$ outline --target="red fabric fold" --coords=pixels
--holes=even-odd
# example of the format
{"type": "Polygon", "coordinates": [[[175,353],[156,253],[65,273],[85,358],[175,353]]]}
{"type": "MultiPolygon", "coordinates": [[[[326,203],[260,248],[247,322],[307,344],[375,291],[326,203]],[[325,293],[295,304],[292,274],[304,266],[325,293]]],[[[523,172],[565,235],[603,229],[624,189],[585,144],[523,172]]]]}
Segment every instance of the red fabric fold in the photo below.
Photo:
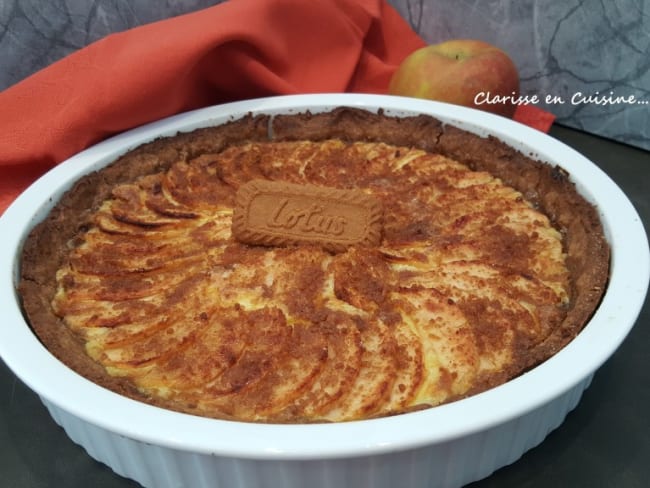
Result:
{"type": "Polygon", "coordinates": [[[531,104],[525,104],[523,105],[518,105],[513,116],[514,120],[546,133],[549,131],[556,117],[551,113],[531,104]]]}
{"type": "Polygon", "coordinates": [[[203,10],[110,35],[70,55],[0,93],[0,212],[41,173],[74,154],[114,134],[176,113],[224,102],[283,94],[330,92],[386,93],[390,77],[401,61],[414,50],[424,46],[424,42],[385,0],[329,0],[325,2],[298,0],[231,0],[203,10]]]}

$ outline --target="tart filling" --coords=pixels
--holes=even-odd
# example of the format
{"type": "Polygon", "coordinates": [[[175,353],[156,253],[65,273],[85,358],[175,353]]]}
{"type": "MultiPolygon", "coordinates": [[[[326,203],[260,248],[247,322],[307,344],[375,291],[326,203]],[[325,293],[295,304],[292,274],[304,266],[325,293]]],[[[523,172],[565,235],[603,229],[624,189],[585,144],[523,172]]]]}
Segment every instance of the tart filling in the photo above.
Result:
{"type": "MultiPolygon", "coordinates": [[[[460,134],[451,130],[448,142],[438,133],[433,136],[437,150],[409,141],[423,124],[420,118],[401,120],[344,109],[323,115],[279,116],[273,141],[258,130],[268,122],[252,119],[155,142],[126,156],[112,168],[79,184],[51,215],[66,216],[67,239],[46,266],[34,262],[40,241],[57,229],[52,216],[28,240],[21,288],[26,310],[37,333],[62,360],[98,383],[143,401],[203,416],[267,422],[345,421],[395,414],[453,401],[503,383],[553,354],[579,331],[595,308],[606,279],[607,248],[592,209],[565,180],[537,163],[501,172],[514,186],[490,170],[499,158],[486,156],[485,168],[453,147],[460,134]],[[268,184],[323,195],[345,195],[346,190],[381,203],[382,223],[375,240],[346,243],[288,238],[254,240],[237,238],[237,192],[253,182],[259,187],[268,184]],[[537,193],[545,181],[571,191],[565,207],[537,193]],[[340,137],[341,117],[366,133],[340,137]],[[580,228],[568,228],[563,212],[573,205],[580,228]],[[573,256],[579,247],[597,260],[590,265],[573,256]],[[592,243],[576,243],[581,227],[594,235],[592,243]],[[516,178],[527,170],[536,175],[521,187],[516,178]],[[395,136],[394,124],[406,124],[408,136],[395,136]],[[300,131],[293,124],[305,120],[300,131]]],[[[335,230],[335,216],[326,221],[315,207],[283,215],[283,228],[302,217],[309,229],[335,230]]],[[[288,211],[286,206],[268,212],[272,217],[288,211]]],[[[429,134],[440,126],[427,120],[429,134]]],[[[472,143],[481,138],[464,133],[472,143]]]]}

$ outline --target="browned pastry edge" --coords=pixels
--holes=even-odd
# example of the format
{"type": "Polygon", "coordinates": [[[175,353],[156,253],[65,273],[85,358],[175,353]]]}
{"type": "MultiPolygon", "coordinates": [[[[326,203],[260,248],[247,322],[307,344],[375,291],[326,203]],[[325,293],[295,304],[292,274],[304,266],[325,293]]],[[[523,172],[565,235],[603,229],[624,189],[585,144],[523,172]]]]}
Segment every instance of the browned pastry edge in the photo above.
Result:
{"type": "MultiPolygon", "coordinates": [[[[181,407],[144,396],[127,380],[109,376],[102,367],[87,356],[83,345],[52,311],[50,303],[56,289],[55,274],[70,246],[70,240],[88,225],[87,218],[107,196],[114,185],[141,175],[159,172],[179,159],[189,160],[198,154],[218,152],[231,144],[269,140],[269,127],[274,140],[319,140],[339,138],[345,141],[369,141],[416,147],[453,158],[477,170],[488,171],[519,191],[548,216],[563,235],[573,287],[570,308],[561,328],[535,350],[521,349],[517,363],[528,368],[535,366],[565,346],[582,328],[596,309],[606,286],[609,270],[609,250],[596,209],[580,195],[564,170],[533,160],[492,137],[484,138],[442,123],[434,118],[424,115],[404,118],[390,117],[358,109],[342,107],[323,114],[308,113],[289,115],[246,117],[223,125],[180,134],[176,137],[159,139],[141,146],[123,156],[103,170],[83,177],[65,194],[43,222],[37,225],[26,239],[22,256],[19,293],[26,316],[36,334],[50,352],[75,371],[90,380],[123,395],[175,410],[181,407]]],[[[511,376],[513,372],[504,372],[504,378],[493,378],[477,387],[471,394],[484,390],[511,376]]]]}

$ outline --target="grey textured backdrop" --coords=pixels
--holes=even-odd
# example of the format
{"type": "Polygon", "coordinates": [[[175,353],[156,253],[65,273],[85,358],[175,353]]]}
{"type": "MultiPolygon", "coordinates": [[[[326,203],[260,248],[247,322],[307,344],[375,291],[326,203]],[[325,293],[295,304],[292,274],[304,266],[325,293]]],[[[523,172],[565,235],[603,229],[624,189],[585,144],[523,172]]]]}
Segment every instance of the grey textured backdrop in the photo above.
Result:
{"type": "MultiPolygon", "coordinates": [[[[432,43],[451,38],[468,37],[482,39],[500,46],[512,56],[520,71],[523,93],[541,98],[539,106],[554,113],[561,124],[598,134],[650,150],[650,0],[389,0],[427,42],[432,43]],[[609,103],[615,97],[626,97],[625,102],[609,103]],[[551,103],[543,103],[550,96],[551,103]]],[[[0,91],[62,57],[110,33],[214,5],[221,1],[195,0],[0,0],[0,91]]]]}

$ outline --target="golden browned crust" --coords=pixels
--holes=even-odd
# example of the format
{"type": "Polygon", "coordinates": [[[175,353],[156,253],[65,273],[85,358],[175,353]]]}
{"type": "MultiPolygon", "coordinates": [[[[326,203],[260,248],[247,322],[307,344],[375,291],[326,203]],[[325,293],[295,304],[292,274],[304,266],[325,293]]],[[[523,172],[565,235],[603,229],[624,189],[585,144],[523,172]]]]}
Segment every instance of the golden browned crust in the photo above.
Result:
{"type": "MultiPolygon", "coordinates": [[[[478,171],[487,171],[522,193],[526,198],[548,216],[563,236],[572,288],[568,311],[559,327],[555,327],[542,343],[534,346],[522,341],[512,363],[498,374],[492,372],[484,378],[476,378],[473,387],[459,396],[481,391],[506,380],[554,354],[576,335],[596,308],[606,284],[608,273],[609,251],[596,210],[579,195],[563,170],[534,161],[493,138],[482,138],[450,126],[445,126],[431,117],[392,118],[355,109],[341,108],[328,113],[275,116],[271,132],[274,141],[329,140],[382,142],[398,146],[418,148],[450,157],[478,171]]],[[[270,119],[266,117],[247,117],[239,121],[152,142],[134,150],[104,170],[84,177],[61,200],[45,220],[34,229],[26,241],[22,261],[20,291],[25,312],[35,332],[52,353],[73,369],[93,381],[127,396],[181,411],[193,411],[186,405],[175,404],[175,400],[145,395],[129,380],[107,374],[104,368],[86,354],[83,341],[53,312],[51,304],[57,290],[56,273],[66,260],[71,248],[91,224],[88,219],[119,183],[133,181],[139,176],[159,173],[178,161],[201,161],[202,154],[216,154],[233,144],[267,140],[270,119]]],[[[342,261],[334,270],[340,278],[337,296],[357,305],[380,302],[383,291],[375,285],[381,280],[383,266],[373,253],[358,255],[351,253],[349,262],[342,261]],[[349,269],[366,269],[378,274],[369,281],[357,278],[349,269]]],[[[291,341],[300,341],[313,364],[321,364],[322,338],[303,330],[299,337],[273,336],[273,343],[291,348],[291,341]]],[[[351,347],[352,338],[339,334],[344,319],[331,316],[321,323],[328,341],[342,354],[351,347]]],[[[391,230],[389,221],[389,230],[395,239],[408,241],[423,230],[416,225],[391,230]]],[[[310,421],[295,407],[275,417],[274,421],[310,421]]],[[[283,318],[269,311],[263,316],[258,314],[257,320],[269,324],[269,335],[278,333],[274,326],[283,318]]],[[[318,269],[306,269],[303,282],[295,281],[301,290],[308,294],[318,269]]],[[[485,304],[466,301],[463,312],[468,316],[486,314],[485,304]]],[[[226,258],[233,261],[250,259],[255,260],[255,256],[237,255],[242,249],[231,248],[226,258]]],[[[482,331],[482,342],[498,341],[493,331],[482,331]]],[[[229,175],[246,182],[257,175],[244,173],[229,175]]],[[[418,284],[413,283],[411,300],[419,301],[418,284]]],[[[220,409],[214,416],[229,418],[228,409],[220,409]]],[[[303,307],[304,303],[296,303],[288,307],[303,307]]],[[[385,324],[391,324],[391,317],[384,317],[385,324]]],[[[231,378],[231,386],[242,379],[231,378]]],[[[444,374],[438,382],[444,387],[444,374]]],[[[454,400],[451,394],[444,401],[454,400]]],[[[307,316],[314,318],[312,310],[307,316]]]]}

